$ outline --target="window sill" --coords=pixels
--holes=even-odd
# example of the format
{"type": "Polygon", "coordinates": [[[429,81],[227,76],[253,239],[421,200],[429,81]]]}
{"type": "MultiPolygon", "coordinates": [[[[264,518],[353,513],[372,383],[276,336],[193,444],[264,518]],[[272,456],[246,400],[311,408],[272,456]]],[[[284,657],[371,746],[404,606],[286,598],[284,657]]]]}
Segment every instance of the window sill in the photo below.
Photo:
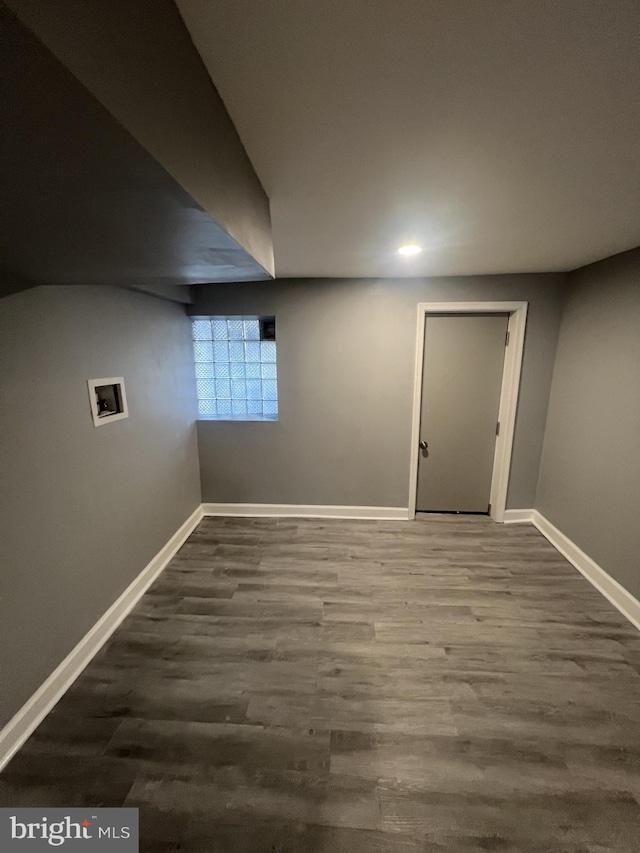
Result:
{"type": "Polygon", "coordinates": [[[278,415],[258,415],[253,414],[249,415],[197,415],[197,421],[212,421],[235,422],[257,421],[258,422],[278,422],[278,415]]]}

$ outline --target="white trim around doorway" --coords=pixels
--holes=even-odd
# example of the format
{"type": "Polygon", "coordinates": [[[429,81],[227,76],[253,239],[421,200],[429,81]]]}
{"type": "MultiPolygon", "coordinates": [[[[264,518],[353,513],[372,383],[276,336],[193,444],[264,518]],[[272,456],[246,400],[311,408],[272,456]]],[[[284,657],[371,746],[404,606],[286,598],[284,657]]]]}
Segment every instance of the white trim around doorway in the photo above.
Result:
{"type": "Polygon", "coordinates": [[[498,419],[500,423],[500,432],[497,436],[490,496],[491,517],[494,521],[503,522],[505,512],[523,354],[528,302],[432,302],[428,303],[418,303],[414,379],[413,407],[411,437],[411,462],[408,506],[410,519],[415,518],[422,387],[425,324],[427,314],[463,314],[496,313],[509,314],[508,330],[509,344],[506,349],[498,419]]]}

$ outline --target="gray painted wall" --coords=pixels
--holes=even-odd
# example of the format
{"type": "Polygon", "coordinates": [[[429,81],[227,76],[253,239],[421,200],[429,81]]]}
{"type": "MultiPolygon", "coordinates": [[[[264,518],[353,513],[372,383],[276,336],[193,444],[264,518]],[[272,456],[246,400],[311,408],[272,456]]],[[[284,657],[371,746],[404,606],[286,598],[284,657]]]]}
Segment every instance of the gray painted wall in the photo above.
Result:
{"type": "Polygon", "coordinates": [[[191,285],[154,284],[152,285],[131,285],[130,289],[171,301],[189,305],[192,301],[191,290],[191,285]]]}
{"type": "Polygon", "coordinates": [[[42,287],[9,296],[0,301],[0,725],[6,723],[200,503],[195,425],[195,389],[188,319],[182,306],[118,288],[78,287],[42,287]],[[86,379],[124,375],[130,418],[95,429],[90,412],[86,379]]]}
{"type": "Polygon", "coordinates": [[[0,299],[8,295],[37,286],[37,284],[17,274],[0,263],[0,299]]]}
{"type": "Polygon", "coordinates": [[[560,298],[565,276],[558,274],[542,274],[428,279],[368,280],[285,280],[194,288],[193,314],[276,314],[277,330],[280,420],[274,423],[198,421],[198,430],[203,501],[392,506],[407,507],[417,302],[426,301],[527,300],[530,305],[508,504],[513,509],[533,506],[560,314],[560,298]]]}
{"type": "Polygon", "coordinates": [[[535,507],[636,597],[640,598],[640,527],[638,523],[640,500],[640,252],[639,248],[570,273],[568,295],[562,319],[535,507]]]}

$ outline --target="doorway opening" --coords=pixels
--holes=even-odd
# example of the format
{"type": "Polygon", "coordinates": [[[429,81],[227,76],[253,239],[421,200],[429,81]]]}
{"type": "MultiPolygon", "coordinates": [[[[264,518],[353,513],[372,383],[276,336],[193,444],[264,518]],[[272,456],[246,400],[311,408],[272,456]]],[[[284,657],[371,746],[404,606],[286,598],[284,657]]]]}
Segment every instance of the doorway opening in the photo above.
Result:
{"type": "Polygon", "coordinates": [[[414,519],[417,512],[485,513],[498,523],[504,520],[523,352],[527,310],[527,302],[418,303],[410,478],[409,517],[414,519]]]}

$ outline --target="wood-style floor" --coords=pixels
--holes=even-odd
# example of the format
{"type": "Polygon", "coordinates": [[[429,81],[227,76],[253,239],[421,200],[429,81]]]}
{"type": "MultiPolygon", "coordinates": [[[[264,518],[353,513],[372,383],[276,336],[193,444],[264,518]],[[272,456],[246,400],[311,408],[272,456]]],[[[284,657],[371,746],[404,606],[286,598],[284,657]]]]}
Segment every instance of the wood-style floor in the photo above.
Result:
{"type": "Polygon", "coordinates": [[[206,519],[117,633],[0,776],[0,806],[139,806],[144,853],[411,853],[493,851],[504,853],[637,853],[640,848],[640,634],[529,525],[499,526],[486,518],[435,516],[412,522],[354,522],[284,519],[206,519]]]}

